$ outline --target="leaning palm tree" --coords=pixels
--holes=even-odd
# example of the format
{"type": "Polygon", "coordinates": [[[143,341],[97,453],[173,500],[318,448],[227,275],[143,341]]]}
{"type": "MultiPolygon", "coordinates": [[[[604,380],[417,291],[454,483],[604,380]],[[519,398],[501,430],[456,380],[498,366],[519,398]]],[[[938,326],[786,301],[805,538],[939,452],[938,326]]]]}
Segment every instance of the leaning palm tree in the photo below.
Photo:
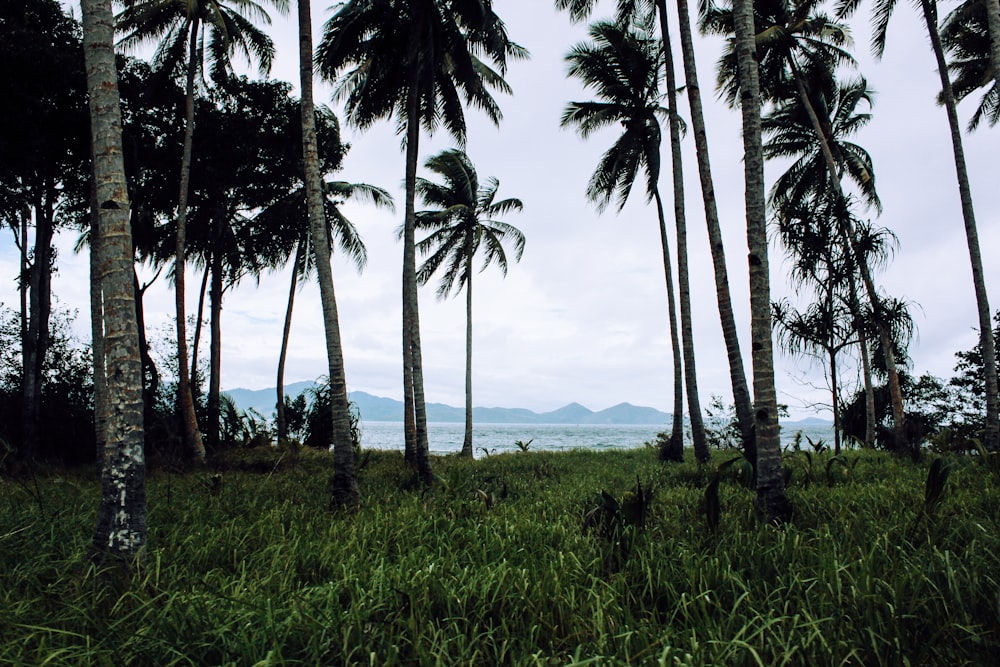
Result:
{"type": "MultiPolygon", "coordinates": [[[[260,211],[255,218],[256,225],[291,243],[285,258],[293,256],[291,263],[292,269],[277,371],[277,429],[279,442],[288,437],[284,406],[284,375],[295,296],[300,282],[308,279],[316,269],[316,258],[313,249],[314,243],[309,224],[304,224],[308,217],[304,184],[260,211]]],[[[324,203],[328,242],[335,242],[360,272],[367,262],[366,248],[354,225],[343,213],[339,207],[348,200],[371,203],[378,207],[395,210],[391,196],[385,189],[369,185],[335,181],[324,181],[324,203]]]]}
{"type": "MultiPolygon", "coordinates": [[[[973,284],[978,310],[981,349],[985,359],[995,359],[995,341],[993,336],[990,306],[986,286],[984,269],[972,196],[956,102],[944,49],[938,27],[937,0],[920,0],[919,5],[935,59],[941,84],[941,91],[938,98],[945,109],[948,120],[962,212],[973,277],[973,284]]],[[[1000,400],[998,396],[998,376],[996,363],[986,363],[985,368],[986,412],[984,443],[992,451],[1000,450],[1000,400]]],[[[889,20],[895,7],[895,0],[876,0],[873,10],[874,26],[871,46],[877,58],[884,54],[889,20]]],[[[839,0],[838,9],[839,16],[848,16],[857,9],[860,0],[839,0]]],[[[986,5],[994,7],[989,21],[994,50],[1000,47],[1000,39],[991,27],[998,21],[995,1],[986,5]]],[[[994,77],[1000,77],[1000,70],[994,60],[994,77]]]]}
{"type": "Polygon", "coordinates": [[[647,200],[655,201],[658,216],[667,294],[668,313],[674,361],[674,406],[671,438],[663,444],[660,454],[664,460],[683,460],[683,387],[682,366],[670,255],[662,201],[658,186],[660,163],[661,130],[658,116],[668,116],[668,110],[660,105],[658,54],[656,43],[630,28],[606,21],[592,24],[589,31],[592,42],[577,44],[567,56],[570,75],[578,78],[589,88],[593,88],[600,101],[569,103],[560,121],[563,127],[574,126],[583,138],[612,124],[620,124],[625,131],[603,155],[588,184],[587,195],[602,212],[612,201],[617,200],[619,210],[624,207],[640,170],[645,171],[647,200]]]}
{"type": "MultiPolygon", "coordinates": [[[[126,9],[116,17],[116,29],[123,34],[120,45],[130,48],[157,39],[160,43],[154,58],[160,70],[171,75],[183,71],[185,79],[185,123],[176,222],[174,279],[175,287],[178,364],[178,411],[181,416],[183,440],[195,462],[204,462],[205,451],[194,410],[188,367],[185,303],[186,225],[194,132],[195,84],[207,61],[212,77],[217,81],[229,76],[231,55],[238,52],[257,63],[262,74],[269,71],[274,53],[273,41],[245,15],[269,24],[271,19],[262,6],[253,0],[139,0],[126,3],[126,9]],[[203,33],[207,28],[208,34],[207,45],[203,33]]],[[[287,0],[268,0],[280,11],[287,9],[287,0]]]]}
{"type": "MultiPolygon", "coordinates": [[[[756,459],[753,414],[736,325],[732,307],[727,267],[710,161],[707,134],[698,78],[687,0],[677,0],[681,47],[685,76],[685,88],[688,95],[705,216],[713,263],[717,303],[727,352],[734,403],[745,456],[755,466],[756,459]]],[[[666,20],[666,4],[664,0],[617,0],[617,20],[621,23],[629,22],[635,12],[648,9],[652,3],[660,20],[660,27],[665,53],[670,51],[668,30],[666,20]]],[[[556,8],[568,10],[573,21],[585,20],[592,12],[597,0],[555,0],[556,8]]]]}
{"type": "Polygon", "coordinates": [[[515,261],[520,261],[526,239],[521,231],[497,218],[523,208],[522,202],[514,197],[496,201],[499,180],[492,178],[480,185],[474,165],[465,153],[451,148],[426,160],[425,167],[440,177],[444,182],[438,183],[422,178],[417,178],[416,189],[425,204],[435,208],[416,212],[416,230],[429,232],[428,236],[417,243],[417,250],[428,257],[417,271],[417,282],[427,284],[441,268],[445,267],[438,284],[437,294],[441,299],[464,288],[466,293],[466,325],[465,430],[461,456],[473,457],[472,424],[472,281],[475,256],[481,249],[482,261],[480,272],[495,263],[506,276],[508,263],[504,242],[513,243],[515,261]]]}
{"type": "Polygon", "coordinates": [[[498,124],[502,114],[489,88],[510,92],[503,78],[508,59],[525,57],[528,53],[508,39],[504,24],[493,11],[491,3],[480,0],[348,0],[327,23],[315,57],[323,77],[335,83],[335,96],[346,104],[348,121],[363,130],[383,118],[396,117],[398,130],[405,135],[405,203],[402,282],[403,302],[403,345],[404,427],[407,459],[417,465],[419,477],[428,485],[433,479],[429,461],[417,293],[415,239],[415,201],[420,125],[431,132],[442,124],[461,145],[467,134],[462,101],[482,109],[492,121],[498,124]],[[481,57],[493,62],[492,68],[481,57]]]}
{"type": "Polygon", "coordinates": [[[100,243],[96,244],[102,275],[92,277],[92,288],[102,295],[93,301],[103,301],[102,320],[105,331],[106,374],[95,374],[95,383],[105,382],[109,409],[97,442],[105,442],[105,449],[101,458],[101,495],[92,547],[100,557],[107,555],[128,563],[138,556],[146,542],[145,466],[143,440],[141,363],[139,355],[135,305],[133,299],[133,252],[129,227],[129,204],[122,147],[120,106],[113,43],[113,18],[110,0],[83,0],[81,4],[84,33],[83,38],[88,90],[96,209],[92,212],[98,221],[100,243]]]}

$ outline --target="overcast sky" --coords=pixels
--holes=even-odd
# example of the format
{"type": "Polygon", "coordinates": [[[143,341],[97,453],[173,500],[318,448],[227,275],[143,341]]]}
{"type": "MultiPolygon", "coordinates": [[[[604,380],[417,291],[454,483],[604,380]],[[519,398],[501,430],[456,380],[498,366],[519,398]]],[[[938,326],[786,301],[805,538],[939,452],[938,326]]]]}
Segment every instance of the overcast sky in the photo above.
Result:
{"type": "MultiPolygon", "coordinates": [[[[575,400],[596,411],[624,401],[671,411],[672,374],[665,289],[655,210],[645,203],[641,183],[623,212],[598,215],[583,194],[593,167],[615,137],[613,129],[584,141],[558,125],[565,103],[593,99],[576,81],[566,79],[565,53],[585,36],[585,29],[539,0],[496,0],[495,6],[513,39],[531,51],[531,60],[512,62],[507,77],[515,95],[498,97],[505,117],[498,129],[474,109],[469,112],[468,152],[482,180],[491,175],[500,179],[499,197],[520,197],[525,211],[506,218],[527,236],[524,258],[503,280],[495,268],[474,277],[474,404],[549,410],[575,400]]],[[[934,101],[939,82],[926,36],[913,8],[901,3],[891,23],[886,57],[878,63],[868,55],[868,6],[853,23],[859,69],[876,93],[873,122],[855,139],[872,153],[884,214],[876,221],[897,234],[900,248],[879,280],[891,295],[908,300],[919,331],[911,350],[914,372],[950,377],[956,351],[975,345],[977,318],[946,117],[934,101]]],[[[404,161],[394,123],[383,122],[363,134],[344,128],[351,149],[339,178],[382,186],[393,192],[399,208],[395,215],[352,204],[344,207],[368,244],[369,264],[363,275],[335,257],[334,270],[349,388],[401,399],[400,290],[401,245],[394,238],[402,218],[404,161]]],[[[714,64],[722,48],[719,39],[697,38],[696,47],[734,305],[749,377],[749,308],[739,115],[714,98],[714,64]]],[[[250,281],[226,297],[223,314],[223,388],[273,387],[289,273],[265,274],[257,287],[250,281]]],[[[702,405],[714,394],[730,402],[728,369],[718,316],[692,136],[684,141],[694,334],[702,405]]],[[[420,312],[427,401],[461,405],[464,397],[464,297],[439,301],[430,285],[421,291],[420,312]]],[[[998,131],[985,127],[964,139],[993,311],[1000,307],[1000,271],[994,257],[1000,245],[1000,192],[993,169],[998,131]]],[[[316,379],[326,368],[318,290],[311,284],[298,294],[286,382],[316,379]]],[[[778,395],[796,418],[812,415],[828,400],[820,366],[776,353],[778,395]]],[[[73,233],[60,237],[59,271],[53,287],[61,305],[80,309],[79,330],[87,331],[86,257],[72,255],[73,233]]],[[[294,19],[276,17],[272,32],[279,51],[272,77],[297,82],[297,46],[294,19]]],[[[148,331],[162,330],[173,314],[173,297],[161,278],[146,296],[148,331]]],[[[2,301],[15,306],[16,251],[8,233],[0,242],[0,268],[8,286],[2,301]]],[[[782,252],[771,246],[772,299],[791,294],[782,252]]],[[[453,144],[445,132],[421,137],[421,160],[453,144]]],[[[196,307],[198,276],[189,277],[188,313],[196,307]]],[[[321,3],[314,3],[316,31],[332,12],[321,3]]],[[[664,168],[660,183],[669,211],[670,173],[664,168]]],[[[317,101],[330,103],[330,88],[318,86],[317,101]]],[[[605,2],[594,17],[608,16],[613,3],[605,2]]],[[[681,116],[688,117],[686,96],[681,97],[681,116]]],[[[776,167],[766,171],[769,184],[779,172],[776,167]]],[[[973,102],[961,110],[964,123],[973,102]]],[[[671,228],[671,253],[677,250],[671,228]]]]}

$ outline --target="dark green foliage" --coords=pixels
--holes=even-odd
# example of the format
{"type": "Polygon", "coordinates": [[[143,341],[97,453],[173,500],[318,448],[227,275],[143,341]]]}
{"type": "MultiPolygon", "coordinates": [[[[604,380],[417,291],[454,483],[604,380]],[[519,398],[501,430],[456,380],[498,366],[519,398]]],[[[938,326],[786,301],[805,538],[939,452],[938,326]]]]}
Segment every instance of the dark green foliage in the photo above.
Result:
{"type": "Polygon", "coordinates": [[[972,457],[953,457],[948,492],[940,498],[933,543],[908,539],[915,507],[921,507],[927,468],[871,450],[861,452],[850,484],[791,486],[788,492],[796,507],[795,521],[778,531],[761,526],[752,513],[753,494],[732,481],[733,466],[724,471],[717,491],[727,514],[707,547],[701,517],[702,490],[712,472],[691,462],[665,468],[644,447],[632,451],[501,454],[480,461],[441,456],[434,469],[450,483],[403,491],[398,481],[412,474],[398,452],[375,452],[362,477],[363,506],[353,515],[325,512],[331,456],[304,448],[297,460],[275,447],[222,452],[212,461],[225,468],[215,496],[210,472],[182,475],[154,472],[149,478],[150,538],[146,562],[134,574],[113,580],[86,564],[97,487],[91,470],[38,478],[41,508],[24,485],[0,484],[0,663],[20,665],[142,664],[171,665],[212,664],[448,664],[533,665],[584,662],[603,665],[898,665],[900,656],[921,665],[992,664],[1000,645],[995,573],[1000,563],[1000,486],[972,457]],[[609,573],[607,540],[580,531],[580,501],[598,488],[637,490],[636,474],[658,489],[627,558],[609,573]],[[477,489],[497,497],[489,508],[477,489]]]}
{"type": "MultiPolygon", "coordinates": [[[[330,387],[326,378],[322,378],[316,386],[307,390],[310,396],[305,418],[305,436],[303,442],[306,446],[323,449],[329,448],[333,441],[332,434],[332,425],[330,387]]],[[[351,404],[351,430],[353,443],[356,450],[360,449],[362,436],[360,418],[360,413],[356,405],[351,404]]]]}

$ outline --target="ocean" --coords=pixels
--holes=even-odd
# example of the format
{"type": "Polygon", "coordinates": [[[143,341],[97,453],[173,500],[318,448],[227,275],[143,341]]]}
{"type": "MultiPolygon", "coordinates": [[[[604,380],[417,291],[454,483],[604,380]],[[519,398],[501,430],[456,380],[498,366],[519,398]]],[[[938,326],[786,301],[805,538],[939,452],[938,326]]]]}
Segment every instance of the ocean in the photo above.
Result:
{"type": "MultiPolygon", "coordinates": [[[[642,447],[646,441],[654,442],[658,432],[665,430],[666,426],[648,425],[563,425],[541,424],[476,424],[473,428],[474,455],[478,458],[485,455],[519,451],[516,441],[531,442],[530,449],[534,451],[558,451],[578,448],[591,449],[622,449],[642,447]]],[[[399,422],[371,422],[361,423],[361,443],[363,448],[403,451],[403,424],[399,422]]],[[[460,452],[464,437],[464,423],[428,423],[429,448],[433,455],[460,452]]],[[[799,430],[815,442],[822,440],[832,445],[833,437],[832,424],[792,424],[782,427],[782,444],[788,447],[799,430]]],[[[802,446],[808,448],[808,443],[803,437],[802,446]]]]}

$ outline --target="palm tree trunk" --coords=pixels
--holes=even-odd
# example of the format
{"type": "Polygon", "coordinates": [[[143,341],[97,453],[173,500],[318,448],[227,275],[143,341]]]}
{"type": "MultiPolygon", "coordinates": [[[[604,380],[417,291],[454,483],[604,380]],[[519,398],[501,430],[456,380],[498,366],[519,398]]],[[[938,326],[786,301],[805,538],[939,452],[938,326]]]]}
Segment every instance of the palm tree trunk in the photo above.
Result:
{"type": "MultiPolygon", "coordinates": [[[[936,4],[928,0],[921,0],[923,15],[937,63],[942,86],[942,96],[949,123],[962,210],[970,257],[979,318],[980,344],[985,372],[986,396],[986,425],[983,444],[991,451],[1000,450],[1000,421],[998,413],[998,383],[995,342],[993,335],[991,315],[968,174],[955,100],[937,27],[936,4]]],[[[997,2],[993,1],[987,3],[992,40],[992,53],[994,72],[1000,87],[1000,71],[997,67],[1000,48],[993,25],[1000,21],[1000,16],[996,9],[997,2]]]]}
{"type": "Polygon", "coordinates": [[[689,103],[704,207],[714,271],[717,301],[729,365],[735,410],[743,443],[744,455],[756,466],[756,446],[754,432],[754,418],[731,300],[725,254],[718,214],[710,163],[709,149],[697,71],[687,0],[677,0],[682,54],[689,103]]]}
{"type": "Polygon", "coordinates": [[[210,354],[209,387],[207,404],[208,434],[209,447],[217,449],[219,445],[221,376],[221,320],[223,293],[223,272],[221,253],[213,253],[211,270],[210,311],[210,354]]]}
{"type": "Polygon", "coordinates": [[[1000,0],[985,0],[991,51],[990,58],[996,86],[1000,91],[1000,0]]]}
{"type": "Polygon", "coordinates": [[[872,447],[875,443],[876,423],[877,419],[868,342],[859,300],[856,282],[854,277],[855,265],[848,255],[849,260],[847,272],[848,278],[848,305],[858,337],[862,367],[866,412],[865,444],[872,447]]]}
{"type": "Polygon", "coordinates": [[[833,418],[834,438],[834,456],[841,454],[841,429],[839,395],[839,388],[837,375],[836,348],[833,346],[836,344],[831,334],[829,353],[829,361],[831,372],[831,387],[833,418]]]}
{"type": "Polygon", "coordinates": [[[786,496],[782,466],[776,395],[774,379],[767,235],[761,128],[759,76],[755,51],[752,0],[734,0],[734,23],[743,128],[745,181],[751,312],[751,331],[757,464],[756,503],[759,512],[770,522],[779,524],[791,519],[791,505],[786,496]]]}
{"type": "Polygon", "coordinates": [[[466,257],[468,274],[465,286],[466,292],[466,309],[467,313],[466,334],[465,420],[465,431],[461,456],[473,457],[473,441],[472,437],[473,425],[472,412],[473,408],[472,401],[472,287],[473,280],[472,253],[472,234],[469,233],[466,240],[466,257]]]}
{"type": "Polygon", "coordinates": [[[310,0],[298,0],[301,107],[304,165],[308,215],[322,303],[329,372],[334,456],[334,472],[331,487],[331,507],[349,507],[359,504],[360,498],[357,480],[354,446],[351,430],[350,411],[331,264],[331,248],[327,233],[318,150],[313,92],[313,50],[310,0]]]}
{"type": "Polygon", "coordinates": [[[198,426],[188,372],[188,359],[185,300],[186,242],[186,220],[191,170],[194,124],[194,82],[197,66],[198,18],[190,19],[190,49],[187,75],[185,103],[186,113],[180,181],[180,188],[176,219],[175,253],[175,292],[178,368],[177,409],[180,417],[183,442],[192,460],[197,465],[205,462],[205,449],[198,426]]]}
{"type": "Polygon", "coordinates": [[[680,308],[684,377],[695,457],[701,463],[707,462],[710,457],[700,406],[694,350],[687,248],[685,201],[683,178],[683,166],[679,115],[677,109],[676,79],[665,5],[665,0],[657,0],[657,8],[662,36],[668,105],[670,111],[669,126],[672,166],[673,197],[677,243],[678,291],[680,308]]]}
{"type": "Polygon", "coordinates": [[[277,398],[276,408],[277,436],[279,445],[287,439],[288,435],[286,413],[285,415],[284,375],[287,356],[295,295],[297,289],[298,273],[298,268],[302,260],[303,248],[303,242],[297,244],[290,283],[289,294],[283,328],[283,334],[278,364],[276,384],[277,398]]]}
{"type": "Polygon", "coordinates": [[[144,418],[150,423],[154,415],[155,402],[158,391],[160,378],[158,370],[149,352],[149,347],[145,331],[144,311],[143,304],[145,290],[149,288],[150,282],[140,288],[137,274],[133,269],[133,292],[135,301],[136,317],[139,341],[139,350],[142,368],[142,377],[144,412],[144,418]]]}
{"type": "Polygon", "coordinates": [[[841,187],[840,176],[825,133],[806,90],[799,70],[793,58],[789,55],[788,59],[792,70],[797,92],[816,134],[830,178],[830,182],[840,207],[836,217],[843,244],[853,257],[871,304],[886,364],[887,378],[894,423],[893,436],[893,449],[899,452],[907,451],[912,454],[916,452],[915,444],[907,442],[904,429],[905,417],[902,394],[892,343],[882,312],[881,300],[877,293],[868,263],[857,241],[857,235],[846,211],[846,199],[841,187]]]}
{"type": "Polygon", "coordinates": [[[99,203],[95,182],[91,182],[90,249],[89,265],[90,273],[90,293],[92,348],[92,364],[94,383],[94,416],[96,443],[96,458],[98,469],[102,468],[107,438],[106,427],[108,416],[107,376],[105,366],[104,307],[102,286],[101,263],[100,220],[98,210],[99,203]]]}
{"type": "Polygon", "coordinates": [[[191,349],[190,379],[192,386],[193,395],[199,391],[198,366],[199,349],[204,318],[203,317],[204,307],[211,270],[211,264],[215,261],[211,252],[209,258],[200,285],[198,302],[195,321],[195,329],[191,349]]]}
{"type": "Polygon", "coordinates": [[[40,444],[42,389],[44,374],[44,364],[48,346],[49,317],[51,310],[51,249],[54,213],[47,194],[44,201],[36,204],[36,230],[33,256],[28,275],[28,303],[27,336],[22,339],[23,353],[22,380],[22,440],[21,455],[29,461],[37,455],[40,444]]]}
{"type": "Polygon", "coordinates": [[[661,460],[683,462],[683,392],[682,355],[679,339],[677,317],[674,294],[674,287],[669,248],[666,225],[662,202],[658,189],[654,189],[653,194],[657,209],[666,287],[668,313],[674,372],[674,401],[672,421],[672,433],[669,441],[660,453],[661,460]]]}
{"type": "Polygon", "coordinates": [[[109,408],[101,477],[102,485],[93,544],[97,557],[106,555],[127,561],[137,557],[146,543],[145,467],[143,445],[142,386],[134,303],[132,242],[129,226],[129,204],[121,144],[121,123],[113,41],[114,33],[111,0],[81,0],[84,29],[84,52],[88,84],[94,177],[96,182],[100,233],[98,273],[102,278],[101,290],[106,297],[104,314],[109,408]]]}

